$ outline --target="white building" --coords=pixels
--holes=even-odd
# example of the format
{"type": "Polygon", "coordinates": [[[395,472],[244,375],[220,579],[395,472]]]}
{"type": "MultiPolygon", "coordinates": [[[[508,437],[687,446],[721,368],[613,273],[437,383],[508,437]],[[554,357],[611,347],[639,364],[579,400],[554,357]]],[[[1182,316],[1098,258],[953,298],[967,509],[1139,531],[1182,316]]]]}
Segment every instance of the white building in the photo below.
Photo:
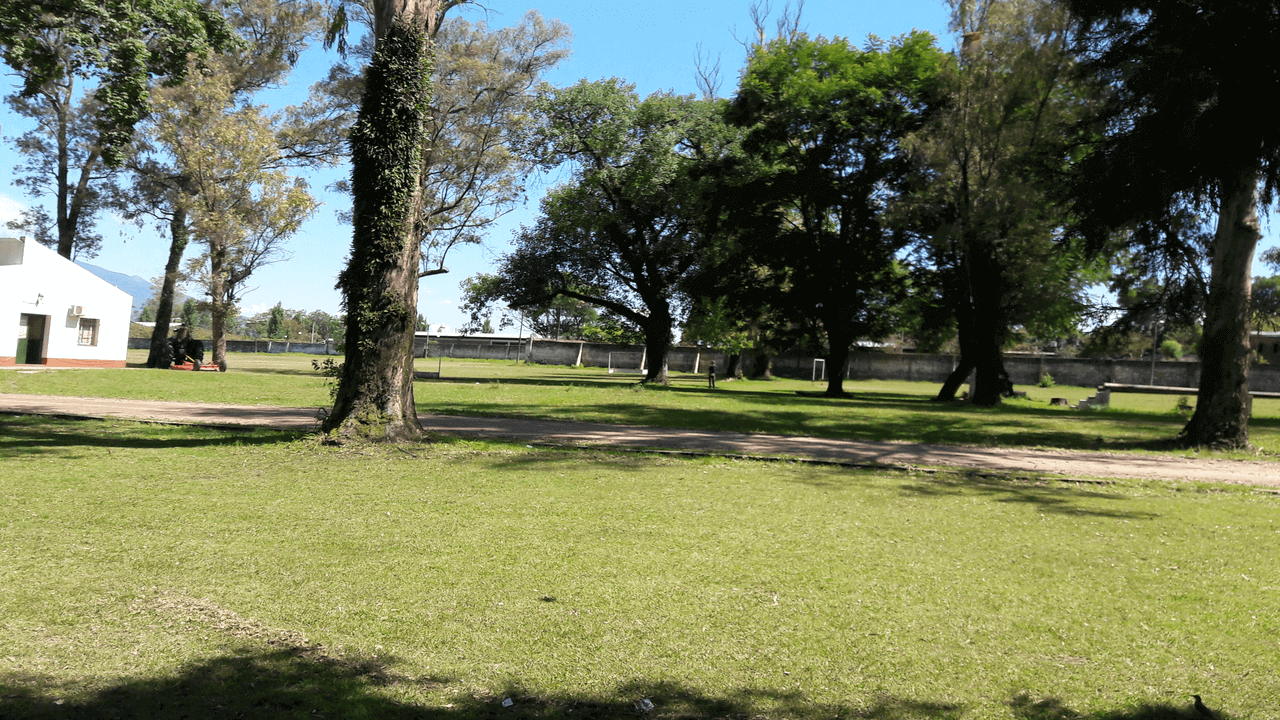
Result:
{"type": "Polygon", "coordinates": [[[0,238],[0,365],[38,365],[68,367],[125,368],[132,298],[128,294],[29,238],[0,238]]]}

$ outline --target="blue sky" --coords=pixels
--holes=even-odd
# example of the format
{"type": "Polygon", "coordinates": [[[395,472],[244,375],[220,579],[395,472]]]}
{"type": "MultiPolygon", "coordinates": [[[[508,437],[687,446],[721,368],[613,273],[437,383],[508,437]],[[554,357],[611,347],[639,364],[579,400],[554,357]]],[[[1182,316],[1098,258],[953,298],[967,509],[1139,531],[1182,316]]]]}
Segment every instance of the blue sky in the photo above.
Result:
{"type": "MultiPolygon", "coordinates": [[[[623,3],[606,0],[545,0],[531,3],[506,0],[483,0],[482,6],[462,10],[468,21],[483,19],[494,27],[516,23],[529,8],[567,23],[574,33],[572,56],[546,79],[557,85],[617,76],[634,83],[642,95],[657,91],[696,92],[694,69],[699,43],[705,53],[721,56],[723,92],[730,93],[745,54],[735,37],[748,37],[750,29],[747,0],[653,0],[623,3]]],[[[338,312],[341,297],[333,287],[350,245],[350,227],[336,222],[334,213],[350,203],[342,196],[325,192],[323,187],[348,174],[346,166],[308,176],[313,190],[325,204],[290,242],[291,259],[263,269],[249,279],[243,305],[249,311],[270,307],[279,301],[289,308],[338,312]]],[[[940,0],[912,0],[888,3],[877,0],[807,0],[802,23],[811,34],[848,37],[860,43],[870,33],[888,37],[921,28],[942,36],[948,16],[940,0]]],[[[450,274],[423,279],[418,309],[430,322],[457,326],[464,320],[457,309],[460,281],[489,267],[507,249],[513,229],[531,221],[546,184],[530,182],[527,206],[510,213],[489,235],[486,247],[467,247],[449,256],[450,274]]],[[[153,230],[104,218],[98,225],[105,242],[101,254],[88,261],[115,271],[152,278],[162,274],[168,241],[153,230]]],[[[10,140],[26,131],[30,124],[5,106],[0,109],[0,223],[36,202],[13,186],[14,166],[19,162],[10,140]]],[[[337,57],[316,46],[304,54],[287,87],[266,95],[262,101],[275,106],[302,101],[310,84],[324,74],[337,57]]],[[[3,90],[6,95],[16,86],[9,75],[3,90]]]]}
{"type": "MultiPolygon", "coordinates": [[[[484,9],[472,6],[461,13],[469,20],[485,19],[493,28],[514,23],[530,8],[567,23],[573,31],[572,56],[546,78],[555,85],[569,85],[582,78],[621,77],[635,84],[642,95],[662,90],[696,93],[694,70],[699,46],[705,55],[720,56],[724,95],[732,92],[745,53],[737,39],[749,36],[748,0],[653,0],[623,3],[606,0],[545,0],[533,3],[504,0],[483,0],[484,9]]],[[[263,269],[249,279],[243,305],[249,313],[282,303],[289,308],[337,313],[341,297],[333,286],[350,244],[350,227],[336,222],[335,213],[350,203],[345,197],[323,191],[325,186],[349,173],[346,166],[308,176],[313,191],[325,204],[290,242],[291,259],[263,269]]],[[[946,33],[947,11],[941,0],[806,0],[802,25],[810,34],[846,37],[861,45],[869,33],[888,38],[916,29],[932,31],[946,49],[953,45],[946,33]]],[[[506,216],[489,235],[486,246],[456,249],[447,263],[451,273],[422,280],[418,310],[431,322],[457,327],[465,320],[457,310],[460,282],[473,274],[489,270],[497,257],[507,250],[512,232],[522,223],[530,223],[546,184],[535,179],[530,183],[527,204],[506,216]]],[[[139,228],[104,217],[99,226],[105,245],[97,258],[88,261],[111,270],[150,278],[161,275],[168,245],[152,228],[139,228]]],[[[13,186],[13,167],[19,162],[10,140],[26,131],[29,123],[3,106],[0,115],[0,223],[34,202],[13,186]]],[[[287,87],[272,92],[261,101],[276,106],[302,101],[310,84],[324,74],[337,57],[316,47],[305,52],[287,87]]],[[[14,86],[11,76],[2,90],[8,94],[14,86]]]]}

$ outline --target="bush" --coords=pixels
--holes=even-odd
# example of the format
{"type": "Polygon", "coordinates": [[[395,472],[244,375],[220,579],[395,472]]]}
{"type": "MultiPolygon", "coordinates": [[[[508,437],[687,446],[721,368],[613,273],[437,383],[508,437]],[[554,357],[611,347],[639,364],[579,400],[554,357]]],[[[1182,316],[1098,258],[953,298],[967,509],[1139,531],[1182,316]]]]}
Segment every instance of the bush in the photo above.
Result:
{"type": "Polygon", "coordinates": [[[338,380],[342,377],[344,363],[337,363],[331,358],[325,358],[323,361],[312,359],[311,362],[313,369],[325,377],[329,378],[330,394],[331,399],[335,399],[338,391],[338,380]]]}
{"type": "Polygon", "coordinates": [[[1184,353],[1182,345],[1174,339],[1166,339],[1159,347],[1161,353],[1168,357],[1175,359],[1180,359],[1184,353]]]}
{"type": "Polygon", "coordinates": [[[1190,402],[1188,396],[1182,395],[1184,396],[1179,396],[1175,407],[1175,411],[1182,416],[1189,416],[1194,411],[1194,407],[1190,402]]]}
{"type": "Polygon", "coordinates": [[[1037,385],[1042,388],[1053,388],[1056,384],[1052,376],[1047,372],[1042,374],[1037,385]]]}

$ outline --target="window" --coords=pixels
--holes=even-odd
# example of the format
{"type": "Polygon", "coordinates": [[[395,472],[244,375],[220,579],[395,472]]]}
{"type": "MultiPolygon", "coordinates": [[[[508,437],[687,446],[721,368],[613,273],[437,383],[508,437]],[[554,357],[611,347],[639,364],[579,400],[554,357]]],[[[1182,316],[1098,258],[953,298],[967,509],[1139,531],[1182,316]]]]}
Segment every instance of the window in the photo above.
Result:
{"type": "Polygon", "coordinates": [[[98,332],[99,320],[95,319],[80,318],[78,329],[78,344],[82,346],[96,346],[98,343],[98,332]]]}

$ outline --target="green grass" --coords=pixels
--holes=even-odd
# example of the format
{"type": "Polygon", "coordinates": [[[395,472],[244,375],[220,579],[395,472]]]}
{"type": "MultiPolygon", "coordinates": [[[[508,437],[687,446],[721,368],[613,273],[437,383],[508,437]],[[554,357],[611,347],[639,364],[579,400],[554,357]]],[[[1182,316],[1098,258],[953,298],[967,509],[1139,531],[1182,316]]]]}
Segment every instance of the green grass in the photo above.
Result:
{"type": "Polygon", "coordinates": [[[0,418],[0,717],[304,718],[627,717],[640,697],[654,700],[656,717],[923,718],[1188,718],[1189,693],[1198,692],[1226,718],[1275,718],[1280,691],[1280,497],[1248,489],[1152,482],[1086,486],[959,476],[868,473],[828,467],[553,451],[467,441],[394,447],[328,447],[294,435],[33,418],[0,418]]]}
{"type": "MultiPolygon", "coordinates": [[[[638,375],[609,374],[601,369],[517,364],[508,361],[418,360],[419,369],[443,369],[442,379],[417,382],[415,395],[420,413],[515,416],[668,427],[929,443],[1175,453],[1168,445],[1186,421],[1174,409],[1176,397],[1115,394],[1112,409],[1082,412],[1047,405],[1050,398],[1063,396],[1075,402],[1092,394],[1092,389],[1059,386],[1051,388],[1026,387],[1027,400],[1011,400],[996,408],[975,408],[962,403],[931,403],[938,385],[920,382],[847,381],[851,399],[841,400],[796,395],[821,390],[824,385],[796,380],[722,382],[716,391],[706,390],[704,376],[676,372],[669,387],[637,386],[638,375]]],[[[128,370],[0,372],[0,391],[293,406],[327,406],[328,382],[310,368],[314,356],[234,354],[229,374],[128,370]]],[[[1250,439],[1263,453],[1207,453],[1221,458],[1275,457],[1280,448],[1280,400],[1256,401],[1250,439]]],[[[146,358],[139,350],[134,361],[146,358]]]]}
{"type": "Polygon", "coordinates": [[[294,407],[309,407],[327,404],[329,394],[326,380],[311,368],[311,360],[321,357],[299,354],[234,353],[229,355],[232,373],[145,370],[144,365],[147,355],[146,350],[130,350],[127,369],[10,369],[0,372],[0,392],[97,397],[114,397],[150,400],[180,400],[212,403],[255,404],[294,407]]]}

